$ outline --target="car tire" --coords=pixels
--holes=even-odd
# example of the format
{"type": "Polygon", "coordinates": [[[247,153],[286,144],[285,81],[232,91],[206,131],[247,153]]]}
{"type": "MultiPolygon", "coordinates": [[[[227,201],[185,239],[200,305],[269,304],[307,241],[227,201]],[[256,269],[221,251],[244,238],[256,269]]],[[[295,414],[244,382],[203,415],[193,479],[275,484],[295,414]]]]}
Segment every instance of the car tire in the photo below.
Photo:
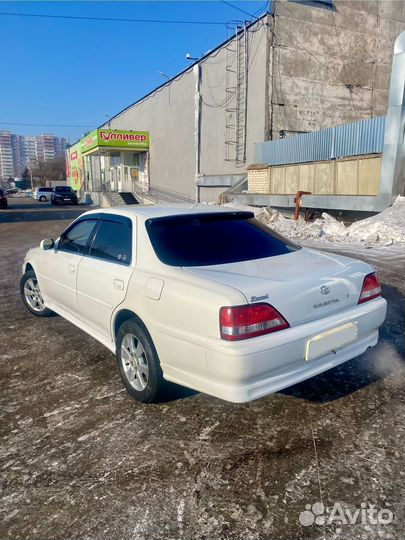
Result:
{"type": "Polygon", "coordinates": [[[73,203],[74,205],[78,205],[78,200],[74,200],[73,203]]]}
{"type": "Polygon", "coordinates": [[[55,314],[54,312],[44,306],[44,305],[37,278],[33,270],[27,270],[22,277],[20,281],[20,291],[23,302],[29,311],[33,314],[40,317],[49,317],[55,314]]]}
{"type": "Polygon", "coordinates": [[[116,355],[118,368],[125,387],[129,394],[136,400],[146,403],[152,403],[161,401],[164,397],[169,385],[163,378],[163,374],[157,352],[150,335],[145,327],[135,318],[131,318],[122,323],[117,333],[116,347],[116,355]]]}
{"type": "Polygon", "coordinates": [[[46,201],[46,197],[44,196],[40,196],[39,199],[40,202],[42,202],[46,201]]]}

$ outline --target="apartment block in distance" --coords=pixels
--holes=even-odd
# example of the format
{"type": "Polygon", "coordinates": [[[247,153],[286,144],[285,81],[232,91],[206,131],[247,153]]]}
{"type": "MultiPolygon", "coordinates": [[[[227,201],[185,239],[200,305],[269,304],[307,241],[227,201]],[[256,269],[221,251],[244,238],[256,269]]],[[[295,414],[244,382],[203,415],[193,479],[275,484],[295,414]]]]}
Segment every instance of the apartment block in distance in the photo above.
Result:
{"type": "Polygon", "coordinates": [[[8,132],[0,132],[0,179],[3,179],[14,176],[14,154],[13,149],[12,134],[8,132]]]}
{"type": "Polygon", "coordinates": [[[5,131],[0,131],[0,179],[5,179],[11,177],[20,177],[25,167],[34,162],[39,161],[48,161],[65,154],[67,143],[66,139],[49,134],[45,134],[34,136],[27,136],[15,134],[5,131]]]}

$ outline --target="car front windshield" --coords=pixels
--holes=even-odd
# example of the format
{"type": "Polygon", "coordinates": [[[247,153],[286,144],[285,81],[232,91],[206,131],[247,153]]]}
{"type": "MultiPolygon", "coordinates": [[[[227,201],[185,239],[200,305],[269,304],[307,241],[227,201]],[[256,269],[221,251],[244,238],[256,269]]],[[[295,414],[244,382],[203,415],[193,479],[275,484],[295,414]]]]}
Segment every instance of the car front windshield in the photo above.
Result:
{"type": "Polygon", "coordinates": [[[55,190],[57,192],[67,193],[71,193],[72,191],[71,187],[67,187],[61,186],[63,187],[56,187],[55,190]]]}
{"type": "Polygon", "coordinates": [[[253,214],[249,212],[230,212],[228,213],[218,213],[172,216],[161,218],[152,218],[146,221],[146,228],[152,245],[157,256],[163,263],[173,266],[203,266],[225,264],[270,257],[289,253],[300,248],[255,219],[253,214]]]}

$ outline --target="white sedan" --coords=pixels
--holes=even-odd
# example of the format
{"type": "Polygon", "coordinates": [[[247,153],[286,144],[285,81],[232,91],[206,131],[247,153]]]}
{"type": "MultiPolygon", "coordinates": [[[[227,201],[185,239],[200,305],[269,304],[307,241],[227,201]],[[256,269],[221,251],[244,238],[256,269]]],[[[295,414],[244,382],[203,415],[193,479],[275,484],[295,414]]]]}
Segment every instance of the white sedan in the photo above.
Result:
{"type": "Polygon", "coordinates": [[[166,380],[233,402],[245,402],[267,395],[316,375],[359,355],[378,342],[378,329],[386,316],[386,302],[382,297],[378,278],[371,265],[345,257],[323,253],[295,245],[255,219],[253,214],[219,206],[139,206],[94,210],[81,215],[56,239],[43,240],[40,246],[28,251],[23,266],[21,293],[25,304],[33,315],[48,316],[55,312],[88,333],[116,354],[119,371],[128,392],[143,403],[162,400],[166,380]]]}

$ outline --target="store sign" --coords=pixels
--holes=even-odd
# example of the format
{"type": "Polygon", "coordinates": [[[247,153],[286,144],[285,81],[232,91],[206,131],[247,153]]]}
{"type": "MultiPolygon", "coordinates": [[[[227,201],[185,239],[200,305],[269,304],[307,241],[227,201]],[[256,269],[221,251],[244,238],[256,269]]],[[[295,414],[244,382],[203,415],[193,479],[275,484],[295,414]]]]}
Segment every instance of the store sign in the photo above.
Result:
{"type": "Polygon", "coordinates": [[[143,149],[147,150],[149,147],[149,132],[144,131],[140,132],[136,131],[122,130],[98,129],[86,136],[80,141],[81,151],[85,153],[97,147],[131,148],[138,149],[143,149]]]}
{"type": "Polygon", "coordinates": [[[83,158],[81,152],[81,142],[78,142],[67,150],[67,178],[73,190],[79,191],[83,189],[85,175],[83,158]]]}
{"type": "Polygon", "coordinates": [[[92,132],[88,135],[83,138],[80,142],[80,151],[83,153],[88,151],[98,146],[98,141],[97,130],[92,132]]]}

